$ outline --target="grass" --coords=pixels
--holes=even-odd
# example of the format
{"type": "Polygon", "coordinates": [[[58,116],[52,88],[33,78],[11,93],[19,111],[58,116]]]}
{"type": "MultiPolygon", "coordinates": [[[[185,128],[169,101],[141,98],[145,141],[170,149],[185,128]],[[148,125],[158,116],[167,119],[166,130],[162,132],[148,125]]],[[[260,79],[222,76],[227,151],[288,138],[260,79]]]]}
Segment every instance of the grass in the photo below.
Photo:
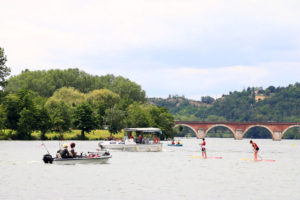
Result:
{"type": "MultiPolygon", "coordinates": [[[[80,140],[81,136],[81,131],[79,130],[73,130],[66,132],[62,133],[54,132],[46,133],[46,138],[49,140],[58,140],[62,139],[67,140],[80,140]]],[[[105,139],[110,136],[110,134],[108,130],[94,130],[89,133],[85,133],[85,136],[87,140],[101,140],[105,139]]],[[[0,130],[0,140],[9,140],[14,139],[16,138],[16,134],[14,131],[6,129],[7,130],[0,130]]],[[[33,132],[31,135],[31,139],[34,140],[40,140],[41,138],[41,133],[39,132],[33,132]]],[[[121,132],[112,135],[117,139],[119,139],[123,138],[124,134],[123,132],[121,132]]]]}

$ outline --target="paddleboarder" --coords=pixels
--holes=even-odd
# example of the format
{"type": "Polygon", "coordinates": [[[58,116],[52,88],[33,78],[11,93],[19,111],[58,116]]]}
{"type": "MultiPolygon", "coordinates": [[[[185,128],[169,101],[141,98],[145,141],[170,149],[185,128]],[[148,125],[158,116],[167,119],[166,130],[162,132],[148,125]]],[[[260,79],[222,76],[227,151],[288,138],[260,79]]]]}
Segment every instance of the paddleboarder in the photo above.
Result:
{"type": "Polygon", "coordinates": [[[205,144],[206,146],[205,138],[201,139],[203,140],[201,144],[199,145],[201,146],[202,156],[203,158],[207,158],[206,151],[206,149],[205,144]]]}
{"type": "Polygon", "coordinates": [[[254,152],[254,160],[257,161],[257,156],[259,149],[258,145],[251,140],[250,141],[251,146],[252,145],[254,152]]]}

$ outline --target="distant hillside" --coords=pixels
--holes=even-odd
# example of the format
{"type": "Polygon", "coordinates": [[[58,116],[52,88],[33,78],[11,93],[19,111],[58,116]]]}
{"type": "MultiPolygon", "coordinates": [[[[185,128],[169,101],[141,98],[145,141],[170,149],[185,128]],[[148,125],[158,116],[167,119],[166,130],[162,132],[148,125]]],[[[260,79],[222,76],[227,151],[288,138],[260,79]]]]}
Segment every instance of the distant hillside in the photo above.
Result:
{"type": "Polygon", "coordinates": [[[168,108],[169,112],[173,114],[176,120],[189,120],[212,121],[279,121],[300,122],[300,82],[286,87],[277,87],[271,86],[265,89],[261,88],[248,88],[239,92],[237,91],[231,92],[227,95],[224,95],[216,100],[211,97],[204,97],[199,101],[192,100],[188,99],[183,96],[170,96],[166,99],[158,98],[149,98],[148,103],[168,108]]]}
{"type": "MultiPolygon", "coordinates": [[[[231,92],[227,95],[223,95],[222,97],[215,100],[211,97],[205,97],[200,101],[196,101],[187,99],[183,96],[170,96],[166,99],[156,98],[149,98],[148,103],[168,108],[169,112],[174,116],[175,120],[204,121],[256,121],[293,122],[300,122],[300,83],[295,84],[284,87],[277,87],[271,86],[265,89],[261,88],[248,88],[239,92],[237,91],[231,92]]],[[[263,138],[270,137],[269,133],[261,128],[258,127],[250,131],[249,135],[252,137],[259,137],[263,138]]],[[[285,134],[285,138],[296,138],[300,139],[300,131],[296,129],[285,134]]]]}
{"type": "Polygon", "coordinates": [[[169,111],[175,118],[175,120],[197,120],[197,119],[193,114],[195,111],[201,109],[201,107],[205,107],[205,108],[209,107],[214,100],[215,99],[210,99],[210,101],[206,101],[205,102],[206,98],[202,98],[202,101],[199,101],[188,99],[183,96],[174,95],[170,95],[169,97],[165,99],[161,98],[148,98],[148,103],[158,106],[166,107],[169,111]]]}

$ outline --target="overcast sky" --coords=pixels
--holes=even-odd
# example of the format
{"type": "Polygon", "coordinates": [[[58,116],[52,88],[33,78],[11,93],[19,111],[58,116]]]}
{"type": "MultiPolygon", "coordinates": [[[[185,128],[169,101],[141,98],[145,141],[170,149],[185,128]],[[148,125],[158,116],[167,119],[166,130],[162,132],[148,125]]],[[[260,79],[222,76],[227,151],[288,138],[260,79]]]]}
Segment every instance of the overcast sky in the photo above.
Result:
{"type": "Polygon", "coordinates": [[[227,94],[231,91],[240,91],[249,86],[286,86],[300,81],[300,0],[153,0],[53,0],[49,1],[37,0],[0,0],[0,46],[4,49],[8,59],[7,65],[12,69],[12,74],[16,75],[26,68],[32,70],[78,68],[90,74],[97,75],[113,74],[123,76],[141,85],[148,97],[164,97],[175,94],[198,100],[203,96],[217,97],[223,94],[227,94]]]}

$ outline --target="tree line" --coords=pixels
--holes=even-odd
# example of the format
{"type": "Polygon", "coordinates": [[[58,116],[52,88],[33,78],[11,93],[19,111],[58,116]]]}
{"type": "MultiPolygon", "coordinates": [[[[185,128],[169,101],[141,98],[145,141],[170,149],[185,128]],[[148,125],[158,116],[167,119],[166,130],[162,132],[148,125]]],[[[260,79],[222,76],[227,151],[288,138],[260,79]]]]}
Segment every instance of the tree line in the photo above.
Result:
{"type": "Polygon", "coordinates": [[[137,84],[123,77],[114,75],[96,76],[91,75],[77,69],[56,70],[43,70],[31,71],[26,69],[20,74],[6,79],[11,69],[5,65],[6,57],[4,54],[4,49],[0,48],[0,81],[1,87],[0,94],[0,131],[7,129],[11,130],[11,139],[31,139],[31,135],[33,131],[41,131],[41,139],[46,139],[46,132],[55,131],[61,133],[74,129],[81,129],[81,134],[77,139],[86,139],[86,133],[96,129],[108,129],[112,135],[127,127],[157,127],[161,129],[163,133],[162,138],[173,137],[173,129],[174,121],[173,117],[166,108],[148,104],[146,102],[145,91],[137,84]]]}

